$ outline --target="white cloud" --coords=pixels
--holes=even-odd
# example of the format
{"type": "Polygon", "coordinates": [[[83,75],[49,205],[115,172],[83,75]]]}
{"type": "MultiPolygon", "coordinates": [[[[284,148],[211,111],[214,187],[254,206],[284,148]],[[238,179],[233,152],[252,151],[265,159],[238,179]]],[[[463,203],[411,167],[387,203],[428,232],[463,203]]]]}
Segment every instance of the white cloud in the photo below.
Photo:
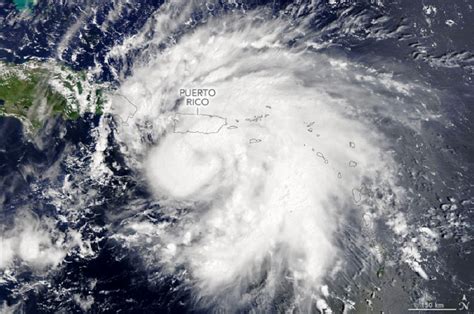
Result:
{"type": "MultiPolygon", "coordinates": [[[[176,265],[186,265],[200,297],[212,297],[228,292],[227,305],[240,302],[241,292],[265,278],[257,293],[273,296],[284,273],[293,283],[295,292],[302,300],[320,294],[322,281],[342,257],[335,239],[337,231],[349,211],[354,208],[353,189],[359,188],[365,180],[388,185],[395,192],[401,190],[396,185],[396,173],[398,166],[387,151],[388,142],[375,125],[374,115],[396,119],[399,124],[416,130],[419,121],[431,116],[416,98],[421,86],[395,80],[391,76],[343,59],[305,51],[303,47],[286,48],[285,41],[292,31],[284,21],[277,19],[263,23],[251,15],[244,17],[220,17],[219,21],[212,20],[180,39],[177,44],[162,52],[150,53],[157,56],[135,67],[133,75],[123,82],[118,94],[123,95],[136,106],[136,110],[118,96],[111,111],[128,119],[126,124],[122,124],[117,135],[130,164],[143,173],[160,204],[172,210],[178,206],[190,208],[185,217],[179,217],[176,223],[167,222],[160,230],[160,238],[153,251],[174,271],[176,265]],[[214,88],[218,93],[201,113],[227,118],[228,125],[216,134],[173,134],[175,112],[194,114],[195,108],[178,105],[180,88],[214,88]],[[143,138],[151,138],[155,147],[144,144],[143,138]],[[408,105],[401,101],[404,96],[413,100],[408,105]]],[[[405,233],[403,222],[399,218],[396,222],[398,234],[405,233]]],[[[321,298],[320,307],[327,307],[321,298]]]]}
{"type": "Polygon", "coordinates": [[[34,269],[42,270],[48,267],[53,267],[59,264],[63,259],[67,252],[67,245],[65,245],[65,239],[63,234],[54,230],[54,224],[46,219],[41,221],[32,214],[24,212],[16,217],[13,228],[3,233],[0,239],[0,269],[4,269],[13,266],[16,259],[29,266],[34,269]]]}

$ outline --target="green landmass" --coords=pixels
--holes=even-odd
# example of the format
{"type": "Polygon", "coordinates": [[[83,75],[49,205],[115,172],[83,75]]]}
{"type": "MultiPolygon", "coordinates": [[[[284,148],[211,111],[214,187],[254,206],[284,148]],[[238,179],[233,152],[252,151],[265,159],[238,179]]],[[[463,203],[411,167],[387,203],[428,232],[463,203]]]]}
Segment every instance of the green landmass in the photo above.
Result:
{"type": "Polygon", "coordinates": [[[29,114],[34,106],[40,106],[41,102],[46,102],[51,109],[53,113],[62,115],[68,118],[76,118],[76,113],[67,106],[67,101],[64,96],[52,89],[47,83],[47,71],[36,69],[24,73],[24,76],[20,76],[15,73],[9,73],[0,78],[0,98],[4,102],[0,109],[0,114],[14,115],[26,119],[30,119],[33,125],[39,125],[41,121],[41,117],[29,114]]]}
{"type": "Polygon", "coordinates": [[[20,65],[14,64],[0,63],[0,116],[14,116],[27,123],[27,127],[35,129],[41,127],[46,119],[52,116],[61,116],[65,119],[78,119],[83,112],[102,113],[106,100],[104,94],[104,86],[90,82],[85,71],[76,72],[64,66],[60,66],[48,63],[29,63],[20,65]]]}

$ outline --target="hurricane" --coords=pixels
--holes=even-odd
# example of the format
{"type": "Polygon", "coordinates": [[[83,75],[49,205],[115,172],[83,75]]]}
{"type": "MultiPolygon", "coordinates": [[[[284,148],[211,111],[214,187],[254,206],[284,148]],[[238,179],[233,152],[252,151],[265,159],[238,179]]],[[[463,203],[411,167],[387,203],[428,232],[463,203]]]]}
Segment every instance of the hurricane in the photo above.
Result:
{"type": "Polygon", "coordinates": [[[154,1],[40,2],[0,5],[0,20],[6,28],[0,31],[0,198],[2,216],[0,246],[0,313],[94,313],[127,312],[154,313],[315,313],[404,312],[432,308],[467,311],[472,295],[472,152],[472,73],[474,58],[453,30],[467,29],[457,8],[405,2],[374,1],[355,3],[344,1],[154,1]]]}
{"type": "MultiPolygon", "coordinates": [[[[405,232],[403,207],[408,203],[407,188],[400,182],[395,140],[384,130],[383,121],[389,121],[398,129],[418,132],[423,121],[438,120],[433,111],[437,104],[437,92],[408,77],[392,75],[378,68],[399,66],[378,61],[369,66],[324,53],[303,41],[293,42],[299,36],[318,36],[302,23],[293,24],[285,17],[272,19],[259,11],[248,14],[237,14],[212,17],[164,49],[150,47],[141,61],[134,65],[132,75],[124,80],[111,105],[111,111],[121,121],[117,137],[130,163],[145,178],[145,182],[169,219],[148,228],[133,220],[124,226],[126,231],[134,230],[139,237],[157,233],[151,250],[145,253],[163,264],[163,268],[171,274],[184,266],[183,276],[192,288],[196,304],[203,306],[215,305],[225,310],[256,308],[260,310],[274,310],[283,305],[274,301],[289,293],[294,301],[289,307],[309,312],[315,306],[321,311],[330,309],[325,301],[327,286],[359,264],[363,268],[383,261],[381,245],[365,237],[375,231],[375,221],[385,223],[395,239],[405,232]],[[214,91],[205,106],[191,105],[182,89],[214,91]],[[359,254],[348,258],[349,249],[361,250],[359,254]]],[[[410,266],[426,276],[418,261],[407,252],[410,266]]],[[[164,10],[157,19],[164,20],[170,12],[164,10]]],[[[156,32],[161,36],[168,30],[159,28],[156,32]]],[[[149,41],[156,44],[161,38],[152,37],[149,41]]]]}

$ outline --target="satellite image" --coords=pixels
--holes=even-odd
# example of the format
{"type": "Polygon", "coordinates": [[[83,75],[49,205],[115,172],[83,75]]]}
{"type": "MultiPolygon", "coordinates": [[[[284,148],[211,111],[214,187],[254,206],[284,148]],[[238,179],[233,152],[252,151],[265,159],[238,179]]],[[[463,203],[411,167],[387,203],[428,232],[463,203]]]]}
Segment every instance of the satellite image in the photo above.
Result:
{"type": "Polygon", "coordinates": [[[0,0],[0,313],[462,313],[474,313],[474,0],[0,0]]]}

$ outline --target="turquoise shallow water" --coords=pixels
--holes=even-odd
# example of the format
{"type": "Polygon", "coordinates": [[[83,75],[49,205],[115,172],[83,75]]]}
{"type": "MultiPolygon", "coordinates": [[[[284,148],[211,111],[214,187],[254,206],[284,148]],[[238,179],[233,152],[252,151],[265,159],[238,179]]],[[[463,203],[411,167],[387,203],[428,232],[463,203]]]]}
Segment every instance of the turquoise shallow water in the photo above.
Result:
{"type": "Polygon", "coordinates": [[[32,7],[35,3],[37,1],[33,0],[14,0],[14,2],[18,10],[23,10],[32,7]]]}

